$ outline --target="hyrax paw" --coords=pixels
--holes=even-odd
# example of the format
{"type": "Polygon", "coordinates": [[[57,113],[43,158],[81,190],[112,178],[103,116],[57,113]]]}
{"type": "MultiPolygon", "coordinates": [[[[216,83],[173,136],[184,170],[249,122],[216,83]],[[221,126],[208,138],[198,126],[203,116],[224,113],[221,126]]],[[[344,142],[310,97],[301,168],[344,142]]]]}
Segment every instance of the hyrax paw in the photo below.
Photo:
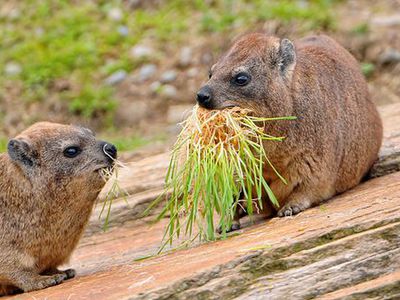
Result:
{"type": "Polygon", "coordinates": [[[67,279],[67,275],[63,273],[61,274],[59,274],[53,275],[41,281],[39,285],[40,289],[41,289],[57,285],[61,283],[66,279],[67,279]]]}
{"type": "Polygon", "coordinates": [[[68,269],[64,271],[61,271],[66,275],[66,279],[70,279],[75,277],[76,275],[76,271],[73,269],[68,269]]]}
{"type": "Polygon", "coordinates": [[[29,292],[34,290],[38,290],[46,288],[57,285],[63,282],[66,278],[66,274],[62,273],[63,274],[59,274],[48,276],[40,276],[40,279],[36,280],[35,280],[30,284],[24,287],[23,288],[24,292],[29,292]]]}
{"type": "Polygon", "coordinates": [[[63,273],[61,274],[52,275],[47,281],[48,281],[48,286],[44,286],[47,287],[54,286],[59,284],[63,282],[66,278],[67,280],[67,275],[63,273]]]}
{"type": "Polygon", "coordinates": [[[297,214],[304,210],[302,207],[296,204],[291,204],[289,203],[284,206],[278,211],[278,215],[279,217],[283,217],[292,216],[297,214]]]}
{"type": "MultiPolygon", "coordinates": [[[[234,221],[231,226],[232,227],[228,228],[227,233],[234,231],[236,231],[240,229],[241,227],[239,222],[238,221],[234,221]]],[[[222,228],[220,225],[217,229],[217,233],[220,234],[222,234],[222,228]]]]}

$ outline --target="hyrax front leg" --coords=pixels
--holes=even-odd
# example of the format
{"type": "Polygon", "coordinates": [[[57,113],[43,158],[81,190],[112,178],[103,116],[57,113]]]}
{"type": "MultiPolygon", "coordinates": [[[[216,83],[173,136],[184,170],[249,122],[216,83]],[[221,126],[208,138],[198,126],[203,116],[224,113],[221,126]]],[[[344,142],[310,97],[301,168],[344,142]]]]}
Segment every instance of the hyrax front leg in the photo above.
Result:
{"type": "Polygon", "coordinates": [[[313,201],[311,201],[309,197],[303,193],[297,192],[295,192],[288,198],[286,204],[279,210],[277,215],[280,217],[292,216],[297,214],[303,211],[312,206],[313,201]]]}
{"type": "MultiPolygon", "coordinates": [[[[231,227],[229,228],[227,232],[230,232],[235,231],[240,229],[241,227],[240,219],[246,216],[248,216],[248,211],[247,202],[243,193],[241,193],[240,199],[236,207],[235,215],[234,216],[231,227]]],[[[261,206],[256,198],[252,203],[252,210],[254,214],[258,214],[262,215],[267,218],[268,217],[272,215],[274,210],[270,204],[263,201],[263,207],[259,207],[261,206]]],[[[222,229],[220,226],[217,231],[218,233],[222,233],[222,229]]],[[[264,195],[262,195],[262,199],[265,199],[264,195]]],[[[253,195],[257,194],[255,190],[253,195]]]]}
{"type": "Polygon", "coordinates": [[[241,205],[237,205],[234,218],[232,222],[231,228],[227,231],[230,232],[235,231],[240,229],[241,225],[240,224],[240,219],[248,214],[244,207],[241,205]]]}
{"type": "MultiPolygon", "coordinates": [[[[237,205],[234,217],[230,228],[228,228],[227,233],[230,232],[235,231],[240,229],[240,218],[241,218],[247,215],[247,212],[242,205],[237,205]]],[[[222,228],[220,225],[217,229],[217,233],[221,234],[222,232],[222,228]]],[[[241,193],[240,199],[244,198],[243,197],[243,195],[241,193]]]]}
{"type": "Polygon", "coordinates": [[[283,205],[278,212],[278,217],[292,216],[297,214],[311,207],[318,205],[322,201],[328,199],[333,196],[335,192],[332,186],[327,183],[321,181],[319,184],[317,182],[305,184],[306,183],[302,183],[297,186],[287,198],[283,205]]]}
{"type": "Polygon", "coordinates": [[[32,271],[14,269],[12,273],[9,276],[9,281],[14,285],[25,292],[43,289],[49,287],[57,285],[64,281],[67,277],[66,273],[62,273],[51,275],[40,275],[32,271]]]}

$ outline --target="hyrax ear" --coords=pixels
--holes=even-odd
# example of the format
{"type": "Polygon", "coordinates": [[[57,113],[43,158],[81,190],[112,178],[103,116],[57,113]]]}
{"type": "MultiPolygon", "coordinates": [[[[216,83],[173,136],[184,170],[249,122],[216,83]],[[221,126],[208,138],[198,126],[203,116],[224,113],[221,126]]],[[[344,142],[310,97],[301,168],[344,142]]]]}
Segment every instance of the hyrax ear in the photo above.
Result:
{"type": "Polygon", "coordinates": [[[37,158],[37,154],[32,149],[28,142],[22,139],[11,139],[8,144],[8,153],[11,159],[16,162],[27,166],[32,167],[34,164],[37,158]]]}
{"type": "Polygon", "coordinates": [[[281,40],[279,48],[279,59],[278,64],[280,73],[286,78],[290,78],[291,74],[294,69],[296,62],[296,57],[295,48],[292,42],[285,38],[281,40]]]}

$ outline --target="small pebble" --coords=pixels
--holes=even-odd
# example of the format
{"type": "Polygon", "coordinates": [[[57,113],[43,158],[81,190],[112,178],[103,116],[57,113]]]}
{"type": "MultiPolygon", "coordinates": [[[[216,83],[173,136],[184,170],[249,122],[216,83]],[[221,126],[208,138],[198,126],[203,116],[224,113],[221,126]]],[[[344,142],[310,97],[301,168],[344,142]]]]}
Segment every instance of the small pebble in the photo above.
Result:
{"type": "Polygon", "coordinates": [[[152,56],[154,51],[153,50],[152,48],[142,45],[137,45],[133,47],[132,47],[130,51],[130,56],[135,59],[139,59],[148,57],[152,56]]]}
{"type": "Polygon", "coordinates": [[[113,20],[114,21],[120,21],[122,19],[123,15],[123,14],[120,8],[115,7],[110,9],[107,15],[109,19],[113,20]]]}
{"type": "Polygon", "coordinates": [[[14,76],[20,74],[22,72],[22,68],[20,64],[13,62],[8,62],[10,63],[6,63],[4,71],[5,71],[6,75],[10,76],[14,76]]]}
{"type": "Polygon", "coordinates": [[[129,32],[129,30],[127,26],[119,26],[117,29],[117,30],[120,35],[126,37],[124,36],[128,36],[129,32]]]}
{"type": "Polygon", "coordinates": [[[155,74],[157,70],[157,66],[153,64],[146,64],[141,67],[139,71],[139,76],[138,80],[141,81],[145,81],[149,79],[155,74]]]}
{"type": "Polygon", "coordinates": [[[391,48],[392,49],[388,49],[381,54],[378,59],[379,63],[383,65],[389,64],[393,64],[398,63],[400,62],[400,51],[399,51],[395,49],[391,48]]]}
{"type": "Polygon", "coordinates": [[[199,72],[198,69],[193,67],[194,68],[190,68],[186,73],[188,77],[192,78],[197,76],[199,72]]]}
{"type": "Polygon", "coordinates": [[[13,9],[9,12],[8,17],[11,20],[15,20],[19,18],[21,14],[19,10],[16,8],[13,9]]]}
{"type": "Polygon", "coordinates": [[[43,28],[42,27],[39,27],[35,28],[34,32],[37,37],[40,37],[44,35],[44,33],[45,33],[43,28]]]}
{"type": "Polygon", "coordinates": [[[176,71],[172,70],[167,70],[169,71],[165,71],[161,76],[160,81],[163,83],[170,83],[176,80],[177,76],[177,75],[176,71]]]}
{"type": "Polygon", "coordinates": [[[110,75],[110,76],[105,79],[105,83],[109,85],[114,85],[119,83],[123,81],[127,76],[127,72],[124,70],[118,70],[110,75]]]}
{"type": "Polygon", "coordinates": [[[201,58],[201,62],[206,65],[210,65],[212,62],[213,58],[211,53],[204,53],[201,58]]]}
{"type": "Polygon", "coordinates": [[[168,85],[164,85],[161,89],[160,94],[164,97],[168,99],[175,99],[177,96],[177,89],[172,85],[166,84],[168,85]]]}
{"type": "Polygon", "coordinates": [[[190,65],[192,60],[192,49],[189,47],[185,47],[181,49],[180,53],[179,62],[179,66],[184,67],[186,67],[190,65]]]}
{"type": "Polygon", "coordinates": [[[149,87],[150,91],[153,93],[157,93],[160,89],[162,85],[159,81],[154,81],[156,82],[152,82],[149,87]]]}

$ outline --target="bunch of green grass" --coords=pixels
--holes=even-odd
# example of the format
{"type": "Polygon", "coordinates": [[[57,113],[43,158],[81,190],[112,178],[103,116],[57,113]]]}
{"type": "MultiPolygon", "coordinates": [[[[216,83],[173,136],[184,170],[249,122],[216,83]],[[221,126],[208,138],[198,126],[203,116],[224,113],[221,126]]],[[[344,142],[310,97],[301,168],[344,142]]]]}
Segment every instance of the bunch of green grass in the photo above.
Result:
{"type": "Polygon", "coordinates": [[[197,227],[195,238],[199,237],[206,240],[215,240],[217,226],[221,229],[223,238],[231,227],[237,205],[245,206],[249,215],[253,215],[253,206],[262,208],[262,195],[266,192],[272,204],[278,208],[278,202],[263,176],[264,165],[268,164],[284,183],[284,178],[279,174],[269,160],[263,145],[265,140],[280,142],[285,137],[275,137],[264,132],[265,122],[296,119],[292,117],[263,118],[252,116],[250,111],[235,107],[230,109],[211,111],[200,108],[196,106],[192,114],[183,124],[183,129],[174,146],[170,163],[166,177],[166,193],[154,202],[153,207],[162,199],[167,198],[166,205],[158,217],[160,219],[169,213],[170,219],[164,237],[165,244],[170,243],[183,232],[190,237],[194,231],[194,227],[197,227]],[[239,199],[242,194],[245,199],[239,199]]]}

